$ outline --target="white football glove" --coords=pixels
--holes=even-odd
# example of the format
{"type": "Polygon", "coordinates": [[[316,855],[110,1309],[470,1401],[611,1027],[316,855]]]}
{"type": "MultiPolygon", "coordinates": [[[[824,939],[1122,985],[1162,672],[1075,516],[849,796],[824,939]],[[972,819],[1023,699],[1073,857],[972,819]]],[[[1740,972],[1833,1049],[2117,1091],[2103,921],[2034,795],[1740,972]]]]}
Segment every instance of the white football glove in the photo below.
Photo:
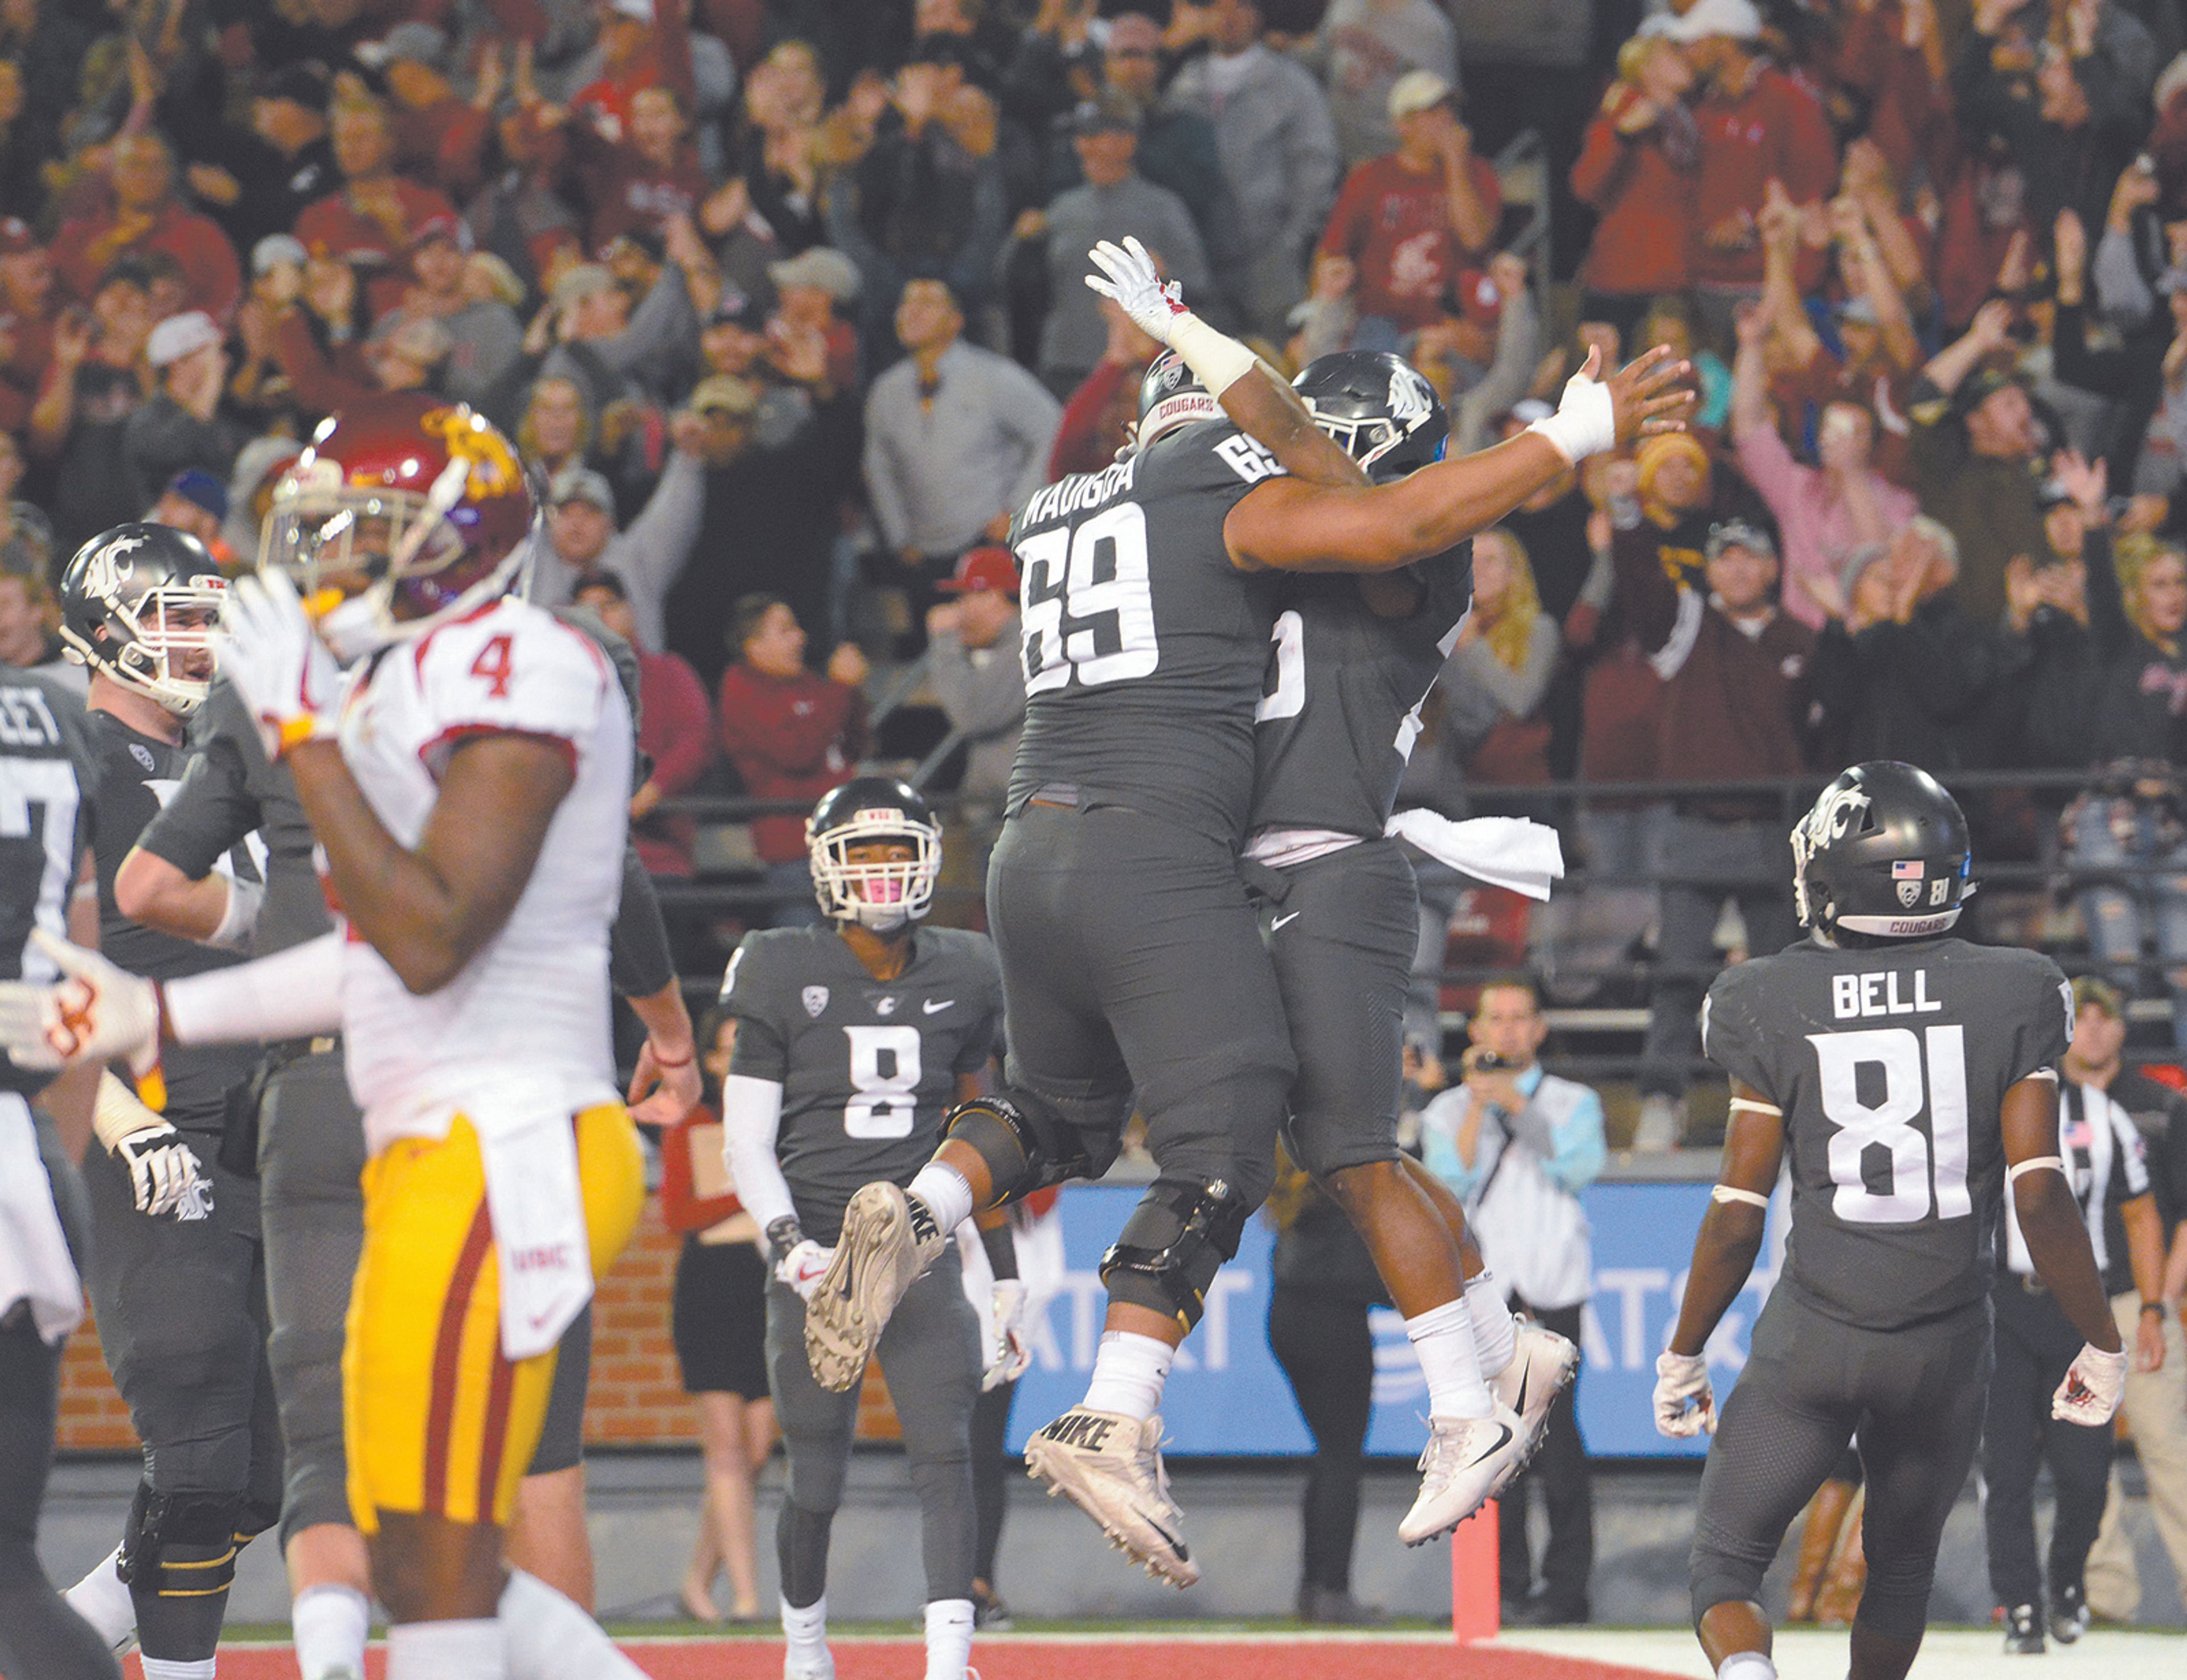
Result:
{"type": "Polygon", "coordinates": [[[2052,1418],[2079,1425],[2099,1426],[2110,1423],[2119,1404],[2128,1366],[2128,1355],[2123,1348],[2119,1352],[2105,1352],[2086,1343],[2054,1394],[2051,1412],[2052,1418]]]}
{"type": "Polygon", "coordinates": [[[1021,1279],[995,1279],[992,1295],[994,1335],[983,1370],[981,1391],[985,1393],[1020,1377],[1030,1364],[1031,1351],[1021,1328],[1027,1292],[1021,1279]]]}
{"type": "Polygon", "coordinates": [[[204,1177],[199,1156],[172,1125],[162,1121],[158,1126],[135,1132],[121,1139],[113,1150],[114,1157],[128,1166],[137,1211],[150,1217],[172,1214],[179,1222],[205,1218],[211,1211],[212,1186],[204,1177]]]}
{"type": "Polygon", "coordinates": [[[775,1267],[775,1278],[797,1292],[802,1301],[811,1302],[835,1252],[832,1247],[824,1247],[808,1237],[796,1244],[775,1267]]]}
{"type": "Polygon", "coordinates": [[[316,633],[292,581],[282,571],[245,575],[228,591],[214,647],[219,670],[228,678],[256,720],[270,760],[305,742],[335,739],[338,725],[340,671],[333,655],[316,633]]]}
{"type": "Polygon", "coordinates": [[[1656,1426],[1660,1434],[1673,1439],[1689,1439],[1704,1431],[1713,1435],[1718,1419],[1705,1356],[1681,1356],[1666,1349],[1656,1360],[1658,1379],[1653,1395],[1656,1426]]]}
{"type": "Polygon", "coordinates": [[[31,941],[60,969],[61,979],[51,984],[0,981],[0,1046],[20,1068],[53,1071],[82,1063],[126,1057],[147,1102],[155,1108],[165,1103],[156,1076],[160,1011],[155,984],[123,970],[98,954],[37,929],[31,934],[31,941]]]}
{"type": "Polygon", "coordinates": [[[1104,239],[1089,252],[1089,260],[1103,273],[1085,276],[1085,284],[1096,293],[1116,301],[1133,323],[1165,346],[1170,345],[1172,323],[1187,312],[1178,282],[1162,282],[1151,256],[1136,238],[1127,235],[1121,245],[1104,239]]]}

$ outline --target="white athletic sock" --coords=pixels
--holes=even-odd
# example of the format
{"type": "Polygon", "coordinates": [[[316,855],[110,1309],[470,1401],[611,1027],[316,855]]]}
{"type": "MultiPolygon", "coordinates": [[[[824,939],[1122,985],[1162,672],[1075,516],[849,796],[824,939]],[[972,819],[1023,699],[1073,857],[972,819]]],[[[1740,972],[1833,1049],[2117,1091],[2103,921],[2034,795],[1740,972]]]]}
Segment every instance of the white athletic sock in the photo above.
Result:
{"type": "Polygon", "coordinates": [[[521,1570],[512,1569],[498,1605],[508,1680],[644,1680],[644,1672],[626,1657],[586,1610],[544,1582],[521,1570]]]}
{"type": "Polygon", "coordinates": [[[1717,1671],[1718,1680],[1777,1680],[1778,1672],[1770,1657],[1759,1652],[1740,1651],[1729,1655],[1717,1671]]]}
{"type": "Polygon", "coordinates": [[[369,1601],[363,1593],[343,1583],[321,1583],[308,1587],[296,1595],[292,1606],[293,1641],[302,1680],[323,1680],[343,1670],[362,1680],[369,1620],[369,1601]]]}
{"type": "Polygon", "coordinates": [[[1515,1353],[1515,1320],[1488,1270],[1465,1282],[1464,1295],[1472,1321],[1474,1346],[1480,1374],[1485,1379],[1495,1377],[1509,1366],[1515,1353]]]}
{"type": "Polygon", "coordinates": [[[118,1646],[134,1632],[137,1615],[127,1585],[120,1579],[117,1571],[121,1549],[119,1546],[64,1594],[70,1606],[89,1624],[109,1648],[118,1646]]]}
{"type": "Polygon", "coordinates": [[[925,1680],[965,1680],[974,1632],[974,1605],[970,1599],[930,1601],[925,1609],[925,1680]]]}
{"type": "Polygon", "coordinates": [[[933,1215],[936,1228],[947,1234],[973,1213],[974,1198],[970,1184],[961,1173],[946,1165],[931,1160],[917,1172],[906,1194],[919,1198],[933,1215]]]}
{"type": "Polygon", "coordinates": [[[1116,1413],[1144,1422],[1159,1409],[1167,1378],[1177,1350],[1161,1339],[1130,1332],[1106,1331],[1101,1336],[1089,1385],[1082,1404],[1088,1409],[1116,1413]]]}
{"type": "Polygon", "coordinates": [[[825,1671],[829,1664],[826,1630],[827,1618],[825,1594],[810,1605],[801,1608],[793,1607],[784,1599],[780,1604],[780,1615],[787,1645],[785,1669],[807,1668],[825,1671]]]}
{"type": "Polygon", "coordinates": [[[192,1660],[164,1660],[145,1657],[141,1659],[145,1680],[215,1680],[216,1658],[192,1660]]]}
{"type": "Polygon", "coordinates": [[[1485,1419],[1492,1414],[1493,1401],[1482,1378],[1474,1342],[1473,1322],[1468,1302],[1461,1297],[1404,1321],[1404,1326],[1426,1378],[1431,1418],[1485,1419]]]}
{"type": "Polygon", "coordinates": [[[388,1629],[386,1680],[504,1680],[503,1633],[498,1617],[395,1624],[388,1629]]]}

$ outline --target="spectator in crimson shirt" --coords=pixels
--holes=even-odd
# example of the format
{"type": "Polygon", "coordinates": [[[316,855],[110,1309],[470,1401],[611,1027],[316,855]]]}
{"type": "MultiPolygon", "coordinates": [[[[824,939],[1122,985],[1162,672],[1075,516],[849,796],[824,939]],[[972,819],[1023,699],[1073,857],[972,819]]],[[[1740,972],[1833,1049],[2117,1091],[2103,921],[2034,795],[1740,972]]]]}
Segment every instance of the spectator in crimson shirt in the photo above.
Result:
{"type": "Polygon", "coordinates": [[[601,17],[595,49],[599,55],[600,74],[575,93],[571,102],[573,113],[596,126],[609,139],[620,139],[631,118],[632,97],[642,88],[656,86],[671,88],[687,109],[695,95],[689,19],[689,0],[604,0],[595,8],[601,17]]]}
{"type": "Polygon", "coordinates": [[[672,217],[692,216],[707,193],[707,183],[687,134],[686,114],[674,93],[663,86],[638,89],[629,100],[630,116],[620,138],[608,141],[594,128],[578,124],[573,136],[586,199],[591,209],[590,239],[595,250],[633,228],[657,232],[672,217]]]}
{"type": "Polygon", "coordinates": [[[405,257],[417,229],[430,217],[456,216],[455,207],[441,194],[394,172],[395,142],[386,110],[376,101],[358,98],[337,104],[331,120],[331,143],[346,185],[306,207],[297,219],[295,233],[311,256],[341,261],[355,272],[364,294],[368,319],[397,307],[412,277],[405,257]]]}
{"type": "Polygon", "coordinates": [[[1619,75],[1586,132],[1569,180],[1574,195],[1599,211],[1599,219],[1581,273],[1586,292],[1581,318],[1610,321],[1630,339],[1654,295],[1682,290],[1689,284],[1699,147],[1698,127],[1684,100],[1694,76],[1677,47],[1659,34],[1630,40],[1619,53],[1619,75]]]}
{"type": "Polygon", "coordinates": [[[1347,177],[1321,239],[1320,256],[1347,260],[1354,269],[1353,299],[1360,320],[1352,340],[1355,347],[1395,350],[1402,335],[1442,320],[1443,295],[1454,287],[1462,267],[1484,260],[1493,247],[1503,204],[1493,166],[1472,152],[1470,132],[1457,117],[1457,90],[1431,70],[1412,70],[1398,79],[1389,96],[1388,115],[1399,137],[1397,151],[1359,165],[1347,177]]]}
{"type": "Polygon", "coordinates": [[[175,261],[183,278],[186,307],[202,310],[219,323],[229,321],[242,294],[240,266],[226,237],[214,222],[186,210],[172,195],[176,165],[167,142],[149,132],[123,135],[111,146],[107,176],[113,197],[110,209],[64,222],[50,250],[54,269],[73,295],[88,302],[118,257],[160,253],[175,261]]]}
{"type": "Polygon", "coordinates": [[[27,223],[13,216],[0,220],[0,430],[19,431],[26,422],[53,352],[53,329],[57,312],[54,306],[54,274],[49,258],[27,223]]]}
{"type": "MultiPolygon", "coordinates": [[[[851,778],[867,744],[867,710],[861,687],[869,667],[855,644],[838,645],[823,677],[805,668],[806,633],[788,604],[777,596],[754,594],[739,599],[731,628],[731,643],[739,656],[722,678],[718,709],[722,743],[751,797],[806,806],[851,778]]],[[[767,886],[778,897],[773,918],[775,925],[813,925],[819,922],[799,813],[761,817],[751,824],[755,847],[766,868],[767,886]]]]}
{"type": "Polygon", "coordinates": [[[691,666],[672,652],[649,652],[639,638],[638,626],[621,579],[612,571],[599,570],[580,576],[572,593],[573,604],[588,610],[630,645],[638,661],[640,711],[638,745],[650,767],[629,803],[632,839],[649,874],[685,877],[693,874],[691,818],[659,813],[659,804],[689,789],[713,761],[715,725],[703,684],[691,666]]]}

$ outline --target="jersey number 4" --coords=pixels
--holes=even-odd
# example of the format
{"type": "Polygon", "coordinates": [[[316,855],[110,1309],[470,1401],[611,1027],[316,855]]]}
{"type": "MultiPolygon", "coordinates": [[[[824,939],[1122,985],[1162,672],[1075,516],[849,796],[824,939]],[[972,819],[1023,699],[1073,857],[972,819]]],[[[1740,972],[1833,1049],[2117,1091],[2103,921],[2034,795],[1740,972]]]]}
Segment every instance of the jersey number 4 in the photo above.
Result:
{"type": "Polygon", "coordinates": [[[921,1042],[918,1029],[907,1025],[847,1025],[843,1029],[849,1041],[851,1083],[855,1094],[845,1109],[845,1132],[849,1138],[866,1139],[896,1139],[909,1136],[914,1127],[917,1103],[917,1089],[922,1076],[921,1042]]]}
{"type": "Polygon", "coordinates": [[[495,699],[507,699],[509,695],[509,683],[513,677],[512,639],[509,634],[493,635],[481,648],[469,670],[469,674],[487,683],[491,696],[495,699]]]}
{"type": "Polygon", "coordinates": [[[1157,669],[1159,655],[1148,566],[1149,554],[1144,510],[1128,501],[1107,508],[1073,530],[1060,528],[1040,532],[1019,542],[1016,553],[1023,570],[1022,663],[1029,695],[1060,690],[1074,679],[1087,688],[1144,677],[1157,669]]]}
{"type": "Polygon", "coordinates": [[[1920,1037],[1905,1027],[1808,1035],[1818,1057],[1822,1112],[1835,1128],[1827,1145],[1827,1166],[1835,1189],[1833,1211],[1848,1223],[1894,1224],[1969,1216],[1972,1210],[1967,1185],[1969,1117],[1963,1026],[1957,1025],[1931,1025],[1920,1037]],[[1913,1123],[1926,1111],[1927,1134],[1913,1123]]]}

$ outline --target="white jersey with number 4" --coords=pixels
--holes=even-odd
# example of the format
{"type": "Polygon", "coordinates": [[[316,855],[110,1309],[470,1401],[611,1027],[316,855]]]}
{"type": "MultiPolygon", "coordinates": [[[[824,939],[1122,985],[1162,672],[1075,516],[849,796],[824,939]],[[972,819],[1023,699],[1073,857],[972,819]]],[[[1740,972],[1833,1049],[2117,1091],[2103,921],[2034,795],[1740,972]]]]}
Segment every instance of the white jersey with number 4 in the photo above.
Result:
{"type": "Polygon", "coordinates": [[[591,640],[541,609],[509,598],[383,653],[352,676],[340,722],[340,749],[363,793],[398,845],[414,848],[424,830],[452,751],[468,737],[509,733],[552,742],[570,756],[576,779],[553,817],[529,879],[505,924],[443,988],[413,996],[384,958],[351,929],[344,965],[342,1008],[349,1079],[375,1152],[399,1136],[444,1136],[453,1114],[513,1082],[535,1090],[547,1082],[562,1113],[615,1099],[608,975],[610,928],[619,906],[633,750],[628,705],[606,657],[591,640]]]}

